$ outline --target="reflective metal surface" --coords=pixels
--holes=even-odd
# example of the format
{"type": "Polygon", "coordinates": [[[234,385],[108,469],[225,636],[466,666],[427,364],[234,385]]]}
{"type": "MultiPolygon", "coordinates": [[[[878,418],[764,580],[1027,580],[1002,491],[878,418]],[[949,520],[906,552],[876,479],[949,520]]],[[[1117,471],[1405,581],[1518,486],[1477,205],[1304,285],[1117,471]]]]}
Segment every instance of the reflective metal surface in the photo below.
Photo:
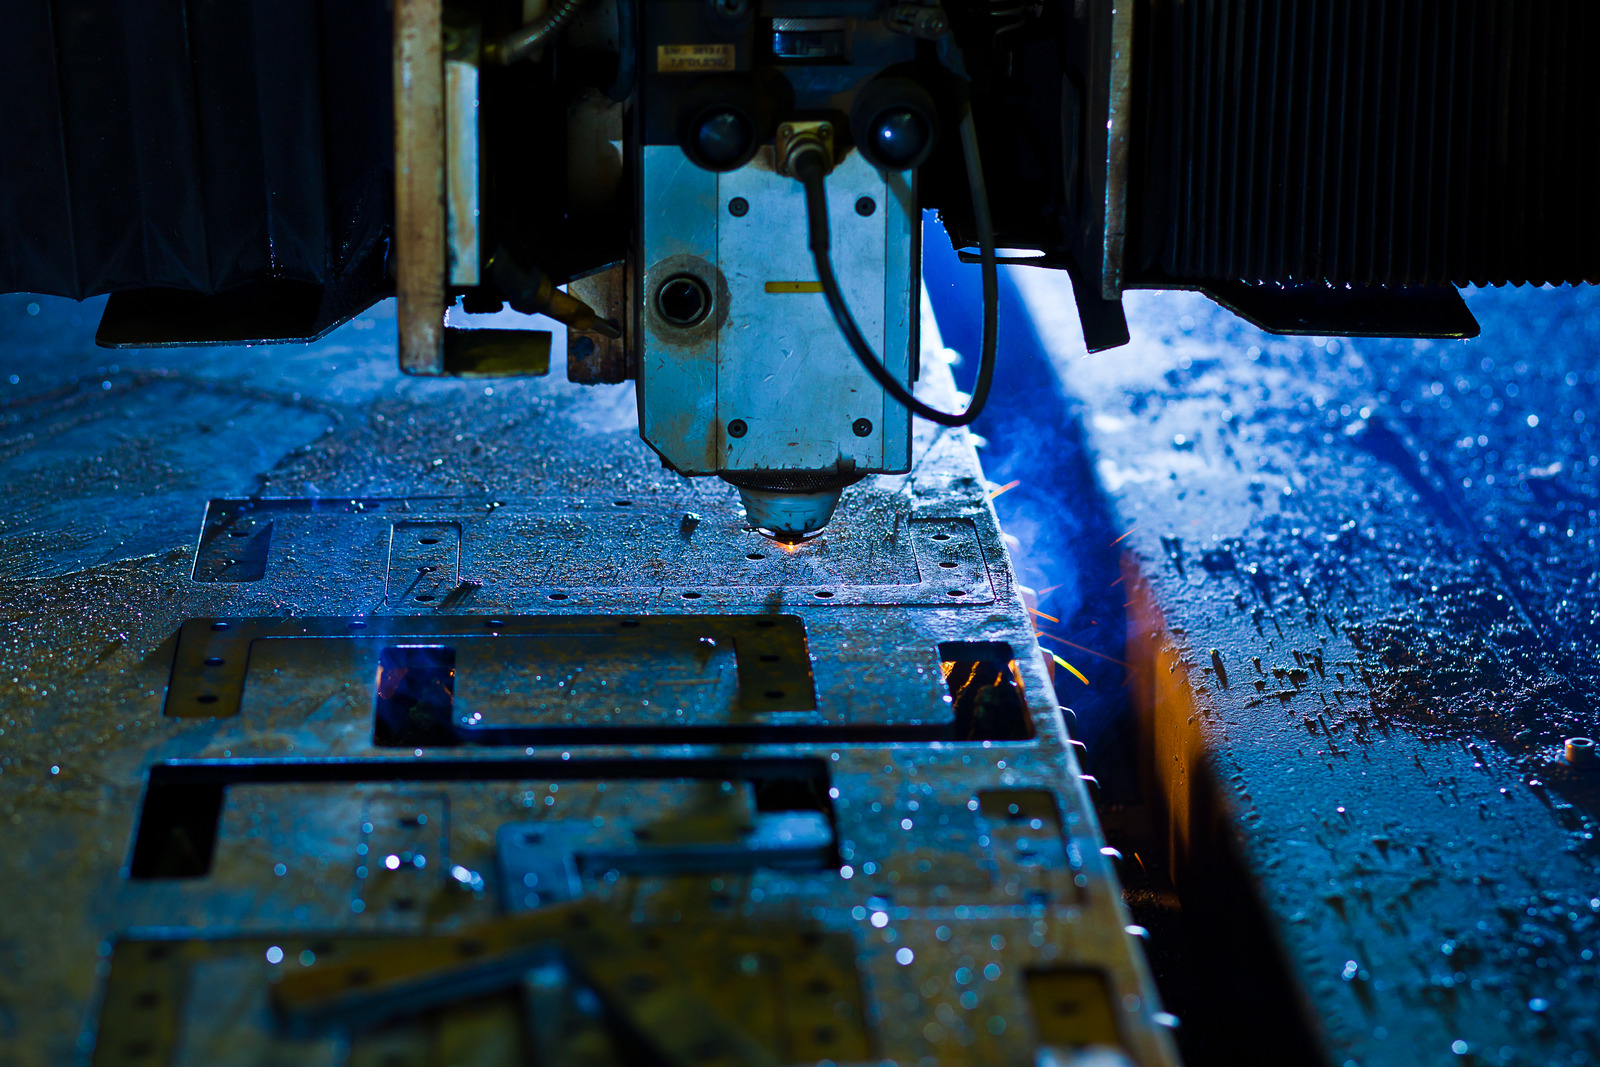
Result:
{"type": "MultiPolygon", "coordinates": [[[[13,493],[0,520],[7,639],[0,643],[0,807],[6,950],[0,958],[0,1046],[8,1063],[407,1063],[514,1062],[529,1041],[553,1062],[597,1062],[584,1049],[647,1047],[669,1062],[716,1062],[711,1049],[754,1049],[737,1061],[1031,1063],[1110,1036],[1139,1064],[1171,1064],[1172,1051],[1001,540],[966,436],[923,431],[911,474],[868,479],[845,491],[839,519],[818,540],[786,548],[737,523],[732,487],[668,474],[634,436],[630,397],[547,379],[486,384],[405,379],[392,370],[393,321],[369,314],[324,343],[265,365],[219,349],[184,353],[171,378],[103,364],[72,340],[68,305],[49,305],[49,328],[6,297],[12,423],[5,463],[13,493]],[[287,1025],[283,996],[373,952],[397,983],[441,944],[489,944],[506,922],[540,922],[566,904],[527,899],[560,870],[570,906],[608,916],[603,933],[634,952],[594,957],[558,935],[508,981],[422,966],[428,1006],[393,1022],[327,1008],[328,1031],[287,1025]],[[417,744],[407,732],[444,708],[451,728],[417,744]],[[1086,981],[1086,1000],[1040,993],[1086,981]],[[756,635],[761,620],[774,622],[776,649],[756,635]],[[635,619],[642,637],[609,639],[635,619]],[[30,485],[59,494],[51,512],[30,485]]],[[[929,354],[928,400],[951,403],[948,372],[929,354]]]]}

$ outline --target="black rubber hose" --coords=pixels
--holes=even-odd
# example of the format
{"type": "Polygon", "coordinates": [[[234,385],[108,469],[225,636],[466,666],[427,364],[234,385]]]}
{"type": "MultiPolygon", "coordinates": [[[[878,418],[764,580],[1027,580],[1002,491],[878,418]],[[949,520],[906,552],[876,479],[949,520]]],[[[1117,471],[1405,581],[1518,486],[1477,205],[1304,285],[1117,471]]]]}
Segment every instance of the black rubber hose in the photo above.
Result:
{"type": "Polygon", "coordinates": [[[509,65],[524,58],[559,32],[584,4],[587,0],[556,0],[541,17],[517,30],[498,43],[497,57],[500,64],[509,65]]]}
{"type": "Polygon", "coordinates": [[[959,126],[979,241],[984,309],[981,359],[971,399],[963,413],[949,413],[932,407],[917,399],[883,364],[862,335],[842,295],[831,264],[830,238],[825,185],[825,167],[820,151],[802,152],[792,166],[806,191],[809,245],[827,304],[840,331],[863,367],[888,394],[916,415],[944,426],[965,427],[981,416],[992,385],[997,345],[998,285],[994,233],[972,117],[969,111],[959,126]]]}

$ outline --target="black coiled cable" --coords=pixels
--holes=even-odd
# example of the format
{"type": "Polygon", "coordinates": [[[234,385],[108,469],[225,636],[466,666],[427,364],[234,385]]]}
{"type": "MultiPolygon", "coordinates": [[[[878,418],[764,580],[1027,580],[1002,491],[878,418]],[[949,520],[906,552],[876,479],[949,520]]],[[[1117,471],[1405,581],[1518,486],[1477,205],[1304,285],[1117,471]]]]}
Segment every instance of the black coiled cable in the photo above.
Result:
{"type": "Polygon", "coordinates": [[[839,330],[862,365],[885,391],[914,414],[944,426],[965,427],[978,419],[987,401],[993,377],[997,342],[998,284],[994,235],[973,120],[969,109],[959,126],[980,250],[984,309],[981,357],[974,389],[966,409],[959,413],[944,412],[919,401],[884,365],[865,340],[844,300],[831,264],[830,238],[825,185],[826,165],[820,150],[798,152],[791,167],[805,188],[808,217],[809,245],[827,304],[839,330]]]}

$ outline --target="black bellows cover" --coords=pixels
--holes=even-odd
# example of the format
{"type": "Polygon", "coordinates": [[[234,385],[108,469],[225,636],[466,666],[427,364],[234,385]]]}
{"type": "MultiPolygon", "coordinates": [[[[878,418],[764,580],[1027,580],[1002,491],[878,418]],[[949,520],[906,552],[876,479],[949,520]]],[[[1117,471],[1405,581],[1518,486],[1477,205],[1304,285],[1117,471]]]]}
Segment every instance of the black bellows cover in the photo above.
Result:
{"type": "Polygon", "coordinates": [[[388,10],[384,0],[7,0],[0,4],[0,233],[0,291],[26,291],[78,297],[129,289],[160,287],[212,293],[264,277],[328,285],[370,253],[387,225],[392,152],[388,10]]]}
{"type": "Polygon", "coordinates": [[[1174,279],[1232,278],[1254,281],[1326,280],[1401,285],[1558,283],[1600,280],[1600,199],[1594,194],[1600,158],[1600,1],[1572,0],[1159,0],[1143,8],[1145,159],[1161,171],[1145,204],[1147,265],[1174,279]]]}

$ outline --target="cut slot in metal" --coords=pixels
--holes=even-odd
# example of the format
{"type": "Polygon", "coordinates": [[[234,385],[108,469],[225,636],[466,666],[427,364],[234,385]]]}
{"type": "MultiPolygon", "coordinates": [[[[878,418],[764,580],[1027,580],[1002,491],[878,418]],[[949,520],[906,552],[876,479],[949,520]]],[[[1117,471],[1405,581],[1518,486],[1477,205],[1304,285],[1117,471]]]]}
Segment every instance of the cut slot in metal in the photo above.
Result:
{"type": "Polygon", "coordinates": [[[406,616],[402,617],[190,620],[180,629],[165,711],[171,717],[225,717],[238,714],[252,657],[286,659],[315,674],[379,670],[379,714],[389,724],[374,731],[379,743],[519,743],[526,732],[561,727],[563,721],[534,709],[522,718],[496,722],[463,708],[469,661],[482,672],[501,672],[480,688],[480,703],[505,710],[504,691],[565,693],[581,711],[582,701],[613,700],[612,686],[573,686],[562,672],[578,676],[602,660],[633,667],[645,698],[660,695],[681,703],[682,690],[695,688],[717,662],[733,663],[724,722],[772,713],[814,711],[817,703],[805,628],[799,617],[784,615],[706,616],[406,616]],[[419,716],[442,727],[425,742],[402,726],[419,716]],[[447,669],[452,677],[448,700],[440,683],[447,669]],[[497,703],[487,700],[491,689],[503,693],[497,703]],[[429,679],[419,690],[413,682],[429,679]]]}
{"type": "Polygon", "coordinates": [[[1011,645],[1004,642],[946,642],[939,645],[941,669],[951,696],[955,738],[969,740],[1019,740],[1033,737],[1033,731],[1026,707],[1022,677],[1011,645]]]}
{"type": "Polygon", "coordinates": [[[271,519],[254,514],[244,502],[212,501],[208,508],[196,553],[192,576],[193,581],[226,583],[259,581],[265,576],[271,548],[274,525],[271,519]]]}
{"type": "MultiPolygon", "coordinates": [[[[827,763],[809,758],[756,758],[748,759],[514,759],[320,760],[236,760],[163,763],[150,768],[127,872],[133,880],[202,878],[211,872],[225,798],[229,786],[341,783],[527,782],[638,779],[704,781],[719,788],[728,781],[749,792],[751,831],[731,837],[744,848],[765,849],[764,858],[782,855],[794,862],[810,863],[819,853],[821,828],[827,826],[827,850],[833,849],[827,763]],[[775,822],[764,815],[805,812],[821,817],[775,822]]],[[[621,856],[628,843],[615,841],[594,853],[621,856]]],[[[734,861],[706,854],[698,859],[715,864],[734,861]]],[[[693,867],[696,857],[686,855],[681,861],[693,867]]],[[[714,851],[726,843],[706,842],[714,851]]],[[[637,860],[648,867],[648,855],[637,860]]],[[[757,865],[785,865],[779,861],[757,865]]]]}

